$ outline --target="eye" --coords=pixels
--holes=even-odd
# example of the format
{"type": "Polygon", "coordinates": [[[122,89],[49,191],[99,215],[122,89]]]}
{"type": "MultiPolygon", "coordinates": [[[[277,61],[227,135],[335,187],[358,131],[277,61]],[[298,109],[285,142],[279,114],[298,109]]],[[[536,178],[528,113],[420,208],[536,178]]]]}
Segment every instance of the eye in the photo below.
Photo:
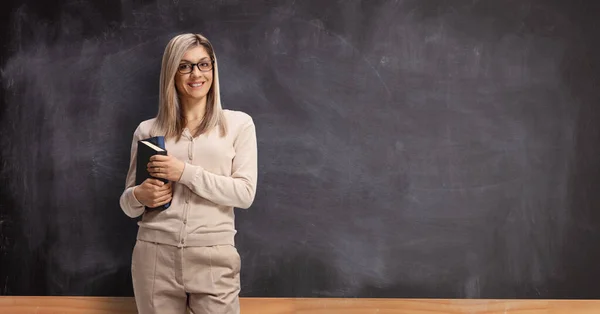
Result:
{"type": "Polygon", "coordinates": [[[178,68],[181,71],[189,71],[191,69],[191,65],[189,64],[180,64],[178,68]]]}

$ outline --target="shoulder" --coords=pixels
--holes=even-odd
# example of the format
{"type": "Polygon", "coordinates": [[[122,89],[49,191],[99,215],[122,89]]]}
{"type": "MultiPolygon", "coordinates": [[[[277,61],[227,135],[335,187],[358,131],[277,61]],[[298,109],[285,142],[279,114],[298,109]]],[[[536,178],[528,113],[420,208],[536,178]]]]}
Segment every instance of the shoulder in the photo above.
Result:
{"type": "Polygon", "coordinates": [[[240,111],[227,109],[223,109],[224,116],[226,120],[228,127],[235,130],[236,129],[243,128],[254,124],[253,118],[248,114],[244,112],[240,111]]]}
{"type": "Polygon", "coordinates": [[[156,117],[151,119],[145,120],[140,123],[139,124],[136,129],[134,135],[135,138],[141,139],[150,137],[151,131],[156,121],[156,117]]]}
{"type": "Polygon", "coordinates": [[[241,111],[229,110],[223,110],[224,114],[227,125],[228,133],[234,140],[234,144],[240,140],[245,140],[256,137],[256,132],[254,123],[253,119],[250,115],[246,113],[241,111]]]}

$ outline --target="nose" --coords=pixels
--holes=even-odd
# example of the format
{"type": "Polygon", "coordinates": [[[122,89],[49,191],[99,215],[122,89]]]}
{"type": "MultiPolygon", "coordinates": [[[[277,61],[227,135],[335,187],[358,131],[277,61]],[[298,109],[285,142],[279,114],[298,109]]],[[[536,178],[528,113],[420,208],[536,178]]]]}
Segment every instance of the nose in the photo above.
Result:
{"type": "Polygon", "coordinates": [[[197,76],[195,77],[202,75],[202,71],[200,71],[199,66],[199,64],[197,64],[193,66],[191,74],[193,75],[191,76],[197,76]]]}

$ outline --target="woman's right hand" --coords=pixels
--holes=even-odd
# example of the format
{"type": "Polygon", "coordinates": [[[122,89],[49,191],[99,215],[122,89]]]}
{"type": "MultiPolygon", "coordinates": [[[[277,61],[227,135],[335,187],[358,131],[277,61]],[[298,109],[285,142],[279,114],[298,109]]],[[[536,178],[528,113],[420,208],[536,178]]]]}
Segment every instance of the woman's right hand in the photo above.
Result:
{"type": "Polygon", "coordinates": [[[154,179],[146,179],[141,185],[137,186],[134,190],[134,195],[138,201],[149,208],[153,208],[161,206],[168,203],[172,200],[172,183],[170,182],[166,184],[160,180],[154,179]]]}

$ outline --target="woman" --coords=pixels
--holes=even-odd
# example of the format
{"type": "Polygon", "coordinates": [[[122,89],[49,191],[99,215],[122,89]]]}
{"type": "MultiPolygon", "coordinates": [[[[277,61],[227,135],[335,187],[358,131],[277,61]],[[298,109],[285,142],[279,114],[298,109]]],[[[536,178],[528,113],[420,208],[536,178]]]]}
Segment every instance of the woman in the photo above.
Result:
{"type": "Polygon", "coordinates": [[[120,199],[121,209],[131,218],[144,215],[139,223],[138,235],[132,258],[132,276],[135,297],[139,313],[186,313],[186,307],[193,313],[239,313],[240,269],[240,258],[234,243],[235,229],[233,208],[249,208],[254,199],[257,180],[257,147],[255,126],[251,117],[243,112],[222,109],[220,101],[217,60],[211,43],[203,36],[196,34],[185,34],[174,37],[166,46],[161,67],[158,117],[140,123],[133,135],[130,165],[126,181],[126,187],[120,199]],[[135,186],[137,141],[160,135],[164,136],[168,156],[154,155],[148,164],[148,170],[153,177],[168,180],[167,185],[156,179],[149,179],[135,186]],[[145,206],[152,208],[171,202],[170,206],[163,210],[145,210],[145,206]]]}

